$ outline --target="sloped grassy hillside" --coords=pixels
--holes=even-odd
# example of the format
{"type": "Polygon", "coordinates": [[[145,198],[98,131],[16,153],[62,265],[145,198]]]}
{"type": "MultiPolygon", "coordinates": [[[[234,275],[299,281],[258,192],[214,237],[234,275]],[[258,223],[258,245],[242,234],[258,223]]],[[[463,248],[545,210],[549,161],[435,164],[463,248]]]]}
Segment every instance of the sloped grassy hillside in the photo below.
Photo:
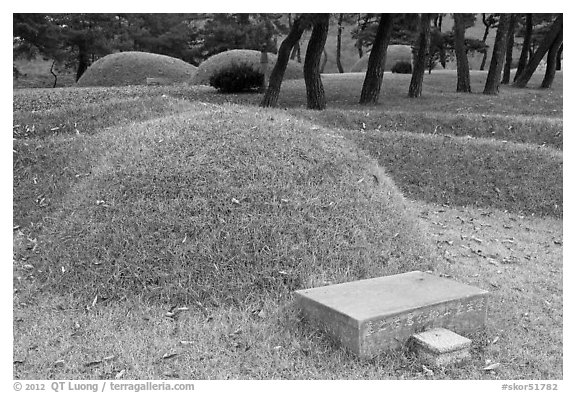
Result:
{"type": "MultiPolygon", "coordinates": [[[[192,79],[192,84],[201,85],[209,85],[210,77],[217,71],[233,64],[247,64],[258,70],[260,66],[261,52],[253,50],[236,49],[220,53],[209,58],[200,64],[197,71],[192,79]]],[[[302,65],[294,61],[289,61],[284,76],[284,80],[299,79],[303,79],[303,74],[302,65]]],[[[268,67],[271,71],[275,64],[277,59],[276,55],[268,53],[268,67]]]]}
{"type": "Polygon", "coordinates": [[[85,145],[94,150],[95,162],[90,174],[74,186],[63,199],[62,208],[50,218],[45,237],[39,245],[38,277],[48,291],[93,299],[94,295],[118,298],[137,296],[160,300],[200,300],[204,302],[237,304],[260,297],[279,299],[294,289],[419,269],[426,270],[434,263],[428,244],[409,205],[377,163],[340,136],[278,111],[198,103],[188,112],[123,127],[113,127],[91,136],[85,145]]]}
{"type": "Polygon", "coordinates": [[[196,73],[196,67],[182,60],[167,56],[157,54],[142,52],[131,51],[111,54],[99,59],[90,66],[78,81],[77,85],[82,87],[97,86],[114,86],[143,85],[147,84],[147,78],[163,78],[173,83],[181,83],[190,79],[196,73]]]}

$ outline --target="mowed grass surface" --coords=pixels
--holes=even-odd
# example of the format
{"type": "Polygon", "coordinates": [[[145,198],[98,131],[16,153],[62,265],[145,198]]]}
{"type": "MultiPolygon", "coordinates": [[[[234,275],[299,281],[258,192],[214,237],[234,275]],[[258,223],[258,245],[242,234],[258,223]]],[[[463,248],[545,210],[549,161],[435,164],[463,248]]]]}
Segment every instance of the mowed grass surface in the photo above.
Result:
{"type": "Polygon", "coordinates": [[[534,214],[561,218],[563,214],[563,186],[562,182],[563,162],[562,152],[549,148],[529,144],[503,143],[499,141],[437,135],[426,135],[403,132],[383,133],[378,131],[348,132],[348,137],[376,158],[382,166],[389,168],[389,173],[408,198],[443,204],[462,206],[491,207],[527,215],[534,214]]]}
{"type": "MultiPolygon", "coordinates": [[[[560,86],[550,91],[512,89],[509,97],[490,97],[476,113],[477,118],[501,116],[533,126],[525,143],[510,143],[514,130],[498,130],[493,141],[449,136],[472,134],[472,120],[451,129],[449,108],[462,108],[461,94],[451,93],[449,83],[456,75],[434,74],[426,81],[431,99],[402,110],[403,96],[391,97],[375,107],[365,108],[344,101],[333,113],[339,113],[341,126],[333,127],[328,112],[312,112],[301,109],[302,86],[285,82],[281,96],[288,111],[214,105],[231,102],[246,105],[258,103],[259,95],[225,96],[206,88],[162,87],[147,88],[30,90],[15,93],[15,123],[48,132],[21,134],[15,127],[14,212],[15,295],[14,300],[14,376],[18,378],[113,378],[124,369],[126,378],[358,378],[533,379],[562,378],[561,215],[561,143],[554,148],[539,148],[541,134],[562,132],[560,86]],[[474,338],[473,362],[462,368],[435,369],[430,377],[407,351],[388,354],[362,363],[301,322],[291,307],[290,288],[299,285],[320,285],[383,272],[402,259],[392,250],[404,231],[378,227],[394,219],[355,215],[360,224],[346,222],[363,207],[349,208],[365,198],[363,206],[372,213],[383,203],[377,189],[392,191],[383,199],[406,206],[407,226],[428,238],[419,242],[430,257],[420,261],[418,249],[405,248],[418,265],[494,292],[488,330],[474,338]],[[252,223],[267,222],[254,211],[268,213],[285,208],[284,234],[303,245],[327,232],[310,232],[319,213],[343,215],[330,230],[341,247],[324,255],[335,255],[335,264],[320,263],[307,280],[282,265],[263,247],[279,237],[247,244],[252,223]],[[279,176],[300,167],[302,180],[306,173],[324,174],[324,181],[314,185],[320,199],[309,198],[309,217],[293,203],[299,198],[285,198],[273,192],[248,187],[255,200],[237,193],[261,174],[271,174],[287,159],[297,165],[280,169],[279,176]],[[193,270],[187,277],[173,270],[194,250],[193,235],[187,228],[215,228],[214,233],[204,232],[206,244],[237,246],[239,261],[251,253],[256,261],[271,263],[267,272],[252,264],[236,265],[234,259],[220,265],[231,269],[219,273],[230,280],[215,280],[217,270],[193,270]],[[386,119],[388,107],[395,107],[393,116],[446,118],[444,131],[422,130],[406,120],[406,132],[366,122],[371,115],[386,119]],[[208,206],[218,212],[210,220],[196,214],[195,206],[207,206],[187,190],[201,191],[213,179],[224,179],[228,192],[208,206]],[[285,133],[306,146],[303,157],[293,145],[279,147],[283,154],[272,157],[267,149],[252,148],[265,134],[274,139],[285,133]],[[513,108],[542,93],[548,97],[543,105],[553,114],[515,115],[513,108]],[[530,200],[526,190],[536,186],[544,173],[549,173],[548,186],[559,208],[552,208],[549,199],[530,200]],[[374,161],[378,160],[405,195],[425,201],[438,201],[446,206],[420,204],[418,221],[411,203],[402,199],[374,161]],[[67,119],[68,112],[89,130],[81,134],[47,126],[67,119]],[[100,113],[108,130],[99,129],[89,110],[74,110],[75,104],[95,109],[94,99],[111,109],[100,113]],[[70,280],[96,282],[74,296],[63,294],[70,280]],[[177,289],[194,275],[206,274],[211,285],[177,289]],[[329,205],[332,190],[346,193],[350,204],[329,205]],[[520,178],[504,169],[524,170],[530,156],[539,165],[520,178]],[[386,245],[361,234],[382,233],[392,238],[386,245]],[[130,103],[149,95],[141,113],[129,109],[130,103]],[[142,261],[149,265],[157,282],[143,280],[142,261]],[[244,287],[234,274],[242,269],[253,273],[244,287]],[[475,180],[481,176],[488,185],[510,184],[497,193],[475,180]],[[502,363],[495,373],[481,371],[487,361],[502,363]],[[190,309],[168,319],[166,312],[182,305],[190,309]],[[165,247],[138,249],[135,244],[153,244],[159,240],[165,247]],[[110,253],[125,247],[139,258],[110,253]],[[226,235],[220,228],[235,228],[247,233],[226,235]],[[115,281],[120,287],[115,294],[102,289],[115,281]],[[370,244],[385,252],[384,257],[368,252],[370,244]],[[549,121],[554,126],[547,131],[535,120],[549,121]],[[510,212],[479,209],[493,204],[510,212]],[[290,222],[306,230],[290,232],[290,222]],[[229,153],[224,159],[212,153],[216,150],[229,153]],[[176,290],[172,293],[161,292],[164,284],[176,290]],[[369,263],[354,264],[356,254],[369,263]],[[213,138],[200,147],[200,136],[213,138]],[[434,110],[434,98],[442,109],[441,114],[434,110]],[[371,262],[387,260],[387,268],[371,262]],[[436,242],[437,251],[429,249],[430,240],[436,242]],[[123,103],[111,104],[107,95],[123,103]],[[271,165],[255,165],[260,158],[271,165]],[[470,199],[479,189],[487,192],[470,199]],[[491,116],[491,104],[499,114],[491,116]],[[530,213],[547,217],[524,217],[530,213]],[[188,214],[170,214],[180,209],[188,214]],[[346,253],[355,257],[344,262],[346,253]]],[[[326,84],[328,95],[335,98],[360,89],[362,83],[345,75],[326,84]]],[[[384,88],[404,92],[401,79],[390,79],[384,88]]],[[[295,189],[279,179],[271,190],[295,189]]],[[[286,251],[315,260],[302,249],[286,251]]],[[[209,259],[223,250],[201,250],[209,259]]]]}
{"type": "Polygon", "coordinates": [[[90,173],[64,195],[60,208],[50,219],[37,261],[38,276],[49,291],[74,294],[87,300],[97,296],[129,298],[133,295],[169,300],[193,300],[237,304],[252,296],[281,297],[298,288],[318,285],[324,280],[339,282],[429,267],[429,251],[407,204],[377,164],[339,135],[273,111],[257,112],[234,106],[225,108],[197,105],[184,114],[129,126],[104,130],[90,139],[89,147],[93,163],[90,173]]]}
{"type": "Polygon", "coordinates": [[[302,322],[290,304],[259,299],[240,307],[215,306],[194,303],[150,304],[137,299],[120,302],[99,302],[88,311],[72,296],[47,296],[22,305],[24,299],[16,294],[14,312],[14,342],[15,378],[33,379],[52,378],[114,379],[122,370],[125,379],[467,379],[562,379],[562,223],[557,219],[521,216],[492,209],[448,208],[444,206],[422,203],[416,209],[443,259],[432,272],[491,291],[487,330],[473,337],[472,361],[462,366],[432,369],[431,376],[409,352],[401,351],[385,354],[369,361],[360,361],[302,322]],[[177,313],[175,319],[165,316],[172,308],[186,306],[190,309],[177,313]],[[482,370],[486,364],[500,365],[490,372],[482,370]]]}

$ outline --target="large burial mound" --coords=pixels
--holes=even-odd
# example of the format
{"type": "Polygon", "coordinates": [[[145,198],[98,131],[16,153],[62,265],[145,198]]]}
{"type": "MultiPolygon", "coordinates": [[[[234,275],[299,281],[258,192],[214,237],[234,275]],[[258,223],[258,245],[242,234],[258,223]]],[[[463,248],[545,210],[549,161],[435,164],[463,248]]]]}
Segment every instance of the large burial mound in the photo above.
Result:
{"type": "Polygon", "coordinates": [[[182,60],[168,56],[143,52],[122,52],[108,55],[98,60],[91,65],[77,82],[78,86],[86,87],[93,86],[115,86],[138,85],[147,85],[147,78],[156,78],[162,84],[182,83],[191,79],[196,71],[196,67],[182,60]]]}
{"type": "Polygon", "coordinates": [[[198,103],[190,112],[122,127],[111,127],[91,137],[90,148],[97,152],[90,175],[77,184],[64,199],[61,211],[50,220],[49,237],[43,245],[41,271],[48,290],[87,298],[136,296],[174,301],[195,299],[204,302],[239,304],[263,297],[278,299],[296,289],[416,270],[428,270],[432,264],[431,250],[413,210],[381,167],[353,144],[333,132],[281,112],[236,106],[220,106],[198,103]]]}
{"type": "MultiPolygon", "coordinates": [[[[398,62],[407,62],[412,63],[412,54],[411,47],[407,45],[389,45],[387,51],[385,67],[385,71],[391,71],[392,67],[398,62]]],[[[369,58],[369,54],[366,54],[354,64],[349,72],[366,72],[369,58]]]]}
{"type": "MultiPolygon", "coordinates": [[[[236,49],[220,53],[209,58],[200,64],[197,71],[192,80],[192,84],[203,85],[209,85],[210,77],[218,71],[232,64],[248,64],[258,71],[261,63],[261,52],[253,50],[236,49]]],[[[303,79],[303,65],[293,61],[289,61],[284,76],[284,80],[295,79],[303,79]]],[[[268,53],[268,69],[270,73],[276,63],[277,57],[275,54],[268,53]]]]}

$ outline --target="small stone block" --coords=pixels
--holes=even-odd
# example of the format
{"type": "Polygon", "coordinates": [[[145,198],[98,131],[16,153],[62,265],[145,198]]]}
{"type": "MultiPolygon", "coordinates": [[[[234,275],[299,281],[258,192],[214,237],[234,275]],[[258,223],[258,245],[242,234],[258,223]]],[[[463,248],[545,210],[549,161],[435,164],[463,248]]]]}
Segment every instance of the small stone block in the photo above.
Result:
{"type": "Polygon", "coordinates": [[[438,328],[412,335],[412,339],[413,349],[423,363],[434,366],[445,366],[466,360],[471,357],[470,352],[471,340],[444,328],[438,328]]]}
{"type": "Polygon", "coordinates": [[[396,349],[405,345],[413,334],[436,328],[442,327],[460,334],[468,334],[482,329],[486,326],[488,292],[481,289],[448,279],[417,271],[401,274],[295,291],[296,301],[304,319],[330,336],[359,357],[369,358],[391,349],[396,349]]]}

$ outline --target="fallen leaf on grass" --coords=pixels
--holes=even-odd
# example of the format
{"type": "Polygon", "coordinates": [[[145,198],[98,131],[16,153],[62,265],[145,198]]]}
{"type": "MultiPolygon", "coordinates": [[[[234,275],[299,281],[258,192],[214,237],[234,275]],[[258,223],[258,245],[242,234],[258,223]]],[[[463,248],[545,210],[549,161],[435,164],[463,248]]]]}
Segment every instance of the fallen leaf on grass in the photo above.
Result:
{"type": "Polygon", "coordinates": [[[65,363],[65,361],[63,360],[57,360],[53,365],[53,367],[63,367],[65,363]]]}
{"type": "Polygon", "coordinates": [[[484,371],[491,371],[496,369],[500,367],[500,363],[493,363],[483,368],[484,371]]]}
{"type": "Polygon", "coordinates": [[[127,370],[123,369],[121,371],[116,374],[115,379],[120,379],[125,375],[126,371],[127,370]]]}
{"type": "Polygon", "coordinates": [[[173,358],[179,355],[179,353],[173,353],[167,352],[162,355],[162,359],[165,360],[173,358]]]}
{"type": "Polygon", "coordinates": [[[180,307],[174,306],[169,311],[165,313],[165,316],[169,318],[173,318],[178,314],[181,312],[186,311],[190,310],[189,309],[188,307],[180,307]]]}

